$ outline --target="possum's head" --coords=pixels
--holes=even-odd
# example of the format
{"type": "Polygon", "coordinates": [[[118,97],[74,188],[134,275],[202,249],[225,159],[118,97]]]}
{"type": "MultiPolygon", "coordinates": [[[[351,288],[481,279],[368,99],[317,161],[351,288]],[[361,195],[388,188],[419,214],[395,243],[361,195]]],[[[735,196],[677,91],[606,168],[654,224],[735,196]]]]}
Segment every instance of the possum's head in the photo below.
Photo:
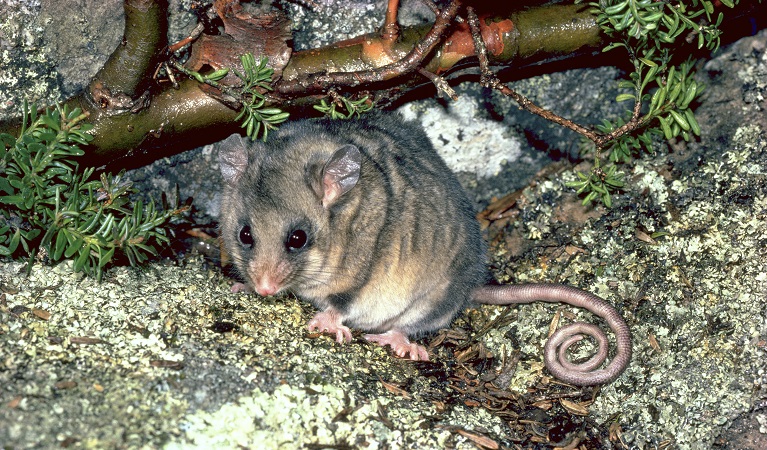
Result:
{"type": "Polygon", "coordinates": [[[362,158],[359,149],[353,145],[338,145],[329,140],[290,140],[290,145],[286,146],[287,140],[274,136],[268,146],[260,143],[247,143],[238,135],[233,135],[222,142],[219,157],[221,171],[226,185],[223,196],[220,231],[223,242],[239,273],[257,293],[264,296],[273,295],[283,290],[306,291],[330,283],[334,264],[333,245],[332,220],[338,209],[342,208],[359,179],[362,158]]]}

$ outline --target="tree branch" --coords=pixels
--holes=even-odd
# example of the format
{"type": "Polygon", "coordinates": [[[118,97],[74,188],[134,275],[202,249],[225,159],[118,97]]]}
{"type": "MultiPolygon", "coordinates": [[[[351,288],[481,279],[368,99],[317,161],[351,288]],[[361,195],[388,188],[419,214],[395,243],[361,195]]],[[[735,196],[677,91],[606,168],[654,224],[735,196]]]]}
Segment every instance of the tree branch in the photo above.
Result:
{"type": "MultiPolygon", "coordinates": [[[[362,93],[385,106],[425,82],[422,73],[445,74],[462,59],[472,56],[471,34],[466,23],[454,23],[460,3],[454,0],[439,11],[434,25],[402,28],[396,41],[384,42],[392,36],[377,33],[363,36],[322,48],[293,53],[287,44],[290,38],[290,24],[280,11],[253,17],[242,10],[237,0],[217,0],[212,8],[223,21],[225,33],[220,35],[202,34],[193,44],[186,68],[204,73],[226,67],[242,70],[239,59],[243,53],[267,56],[274,73],[274,92],[267,94],[267,106],[277,106],[289,112],[303,111],[333,90],[342,93],[362,93]]],[[[178,83],[153,78],[156,68],[170,57],[166,50],[166,0],[126,0],[126,27],[124,41],[84,92],[66,101],[70,107],[79,107],[89,114],[94,140],[85,150],[87,163],[96,166],[110,164],[110,168],[132,167],[188,149],[216,141],[237,130],[239,125],[233,122],[238,112],[221,102],[221,91],[180,77],[178,83]]],[[[480,27],[494,63],[514,64],[540,60],[547,56],[565,54],[581,49],[593,50],[600,42],[599,31],[593,18],[584,7],[556,5],[514,12],[505,17],[487,18],[480,27]]],[[[0,123],[0,132],[17,133],[19,123],[0,123]]],[[[228,75],[221,83],[235,85],[241,81],[228,75]]],[[[390,10],[389,23],[397,16],[390,10]]]]}
{"type": "MultiPolygon", "coordinates": [[[[368,84],[388,80],[416,70],[439,42],[456,15],[460,4],[459,0],[452,0],[438,15],[432,27],[405,56],[400,59],[373,69],[350,72],[314,73],[297,77],[291,79],[287,73],[285,78],[276,84],[275,91],[284,96],[290,96],[298,94],[309,94],[326,91],[331,88],[358,86],[362,84],[368,84]]],[[[363,53],[377,57],[386,56],[386,52],[381,52],[377,47],[378,42],[372,44],[366,40],[363,44],[363,53]]]]}
{"type": "MultiPolygon", "coordinates": [[[[389,105],[414,88],[424,84],[426,75],[441,84],[459,62],[472,61],[475,55],[474,37],[481,36],[483,65],[522,66],[570,55],[593,54],[602,44],[599,27],[586,6],[553,4],[514,11],[500,17],[475,17],[473,34],[467,22],[456,20],[461,3],[457,0],[438,10],[433,25],[399,28],[395,35],[397,0],[390,0],[386,23],[390,29],[344,41],[322,48],[295,52],[289,47],[290,23],[280,11],[254,16],[244,13],[237,0],[216,0],[212,8],[224,23],[224,34],[202,34],[193,43],[190,57],[185,66],[190,70],[205,73],[226,67],[241,70],[240,56],[246,53],[267,57],[274,72],[273,92],[266,94],[266,107],[278,107],[289,112],[303,112],[333,91],[341,95],[367,96],[380,107],[389,105]]],[[[123,44],[118,47],[85,91],[67,101],[70,107],[81,107],[94,127],[92,144],[86,149],[86,163],[96,166],[111,163],[112,168],[132,167],[185,150],[216,141],[237,130],[235,102],[226,103],[218,89],[181,77],[179,82],[153,78],[160,63],[170,68],[166,37],[166,0],[125,0],[126,26],[123,44]]],[[[593,132],[543,109],[499,84],[496,89],[517,99],[522,107],[587,136],[593,132]]],[[[0,132],[18,134],[18,120],[0,124],[0,132]]],[[[219,82],[236,86],[241,81],[230,74],[219,82]]]]}
{"type": "Polygon", "coordinates": [[[136,102],[142,98],[150,87],[157,64],[164,58],[164,50],[167,45],[168,25],[167,21],[168,5],[166,0],[126,0],[124,4],[125,20],[124,35],[122,41],[92,80],[87,89],[91,99],[102,110],[111,112],[142,107],[136,102]]]}
{"type": "Polygon", "coordinates": [[[599,149],[610,141],[624,134],[632,132],[642,125],[640,120],[641,102],[638,98],[635,103],[631,120],[619,128],[608,134],[599,133],[574,122],[555,113],[539,106],[526,97],[502,83],[489,68],[489,61],[487,55],[487,49],[481,33],[480,22],[472,7],[467,7],[467,19],[472,33],[473,41],[478,58],[480,70],[480,84],[485,87],[493,88],[506,96],[513,98],[521,108],[571,130],[591,140],[599,149]]]}

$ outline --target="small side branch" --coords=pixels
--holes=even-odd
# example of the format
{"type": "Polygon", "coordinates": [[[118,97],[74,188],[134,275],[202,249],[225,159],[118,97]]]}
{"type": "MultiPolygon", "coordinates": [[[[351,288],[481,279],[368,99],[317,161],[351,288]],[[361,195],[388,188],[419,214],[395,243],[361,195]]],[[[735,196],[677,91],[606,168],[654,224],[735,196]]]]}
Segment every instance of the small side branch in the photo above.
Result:
{"type": "Polygon", "coordinates": [[[397,19],[399,0],[389,0],[388,2],[384,25],[383,26],[381,32],[381,37],[388,48],[395,42],[399,35],[399,28],[397,19]]]}
{"type": "Polygon", "coordinates": [[[454,101],[458,101],[458,96],[454,89],[450,86],[446,80],[442,77],[426,70],[427,69],[419,68],[418,71],[421,75],[427,78],[432,81],[435,86],[440,97],[443,93],[449,97],[454,101]]]}
{"type": "Polygon", "coordinates": [[[434,25],[414,47],[409,53],[400,60],[376,69],[354,72],[316,73],[292,80],[288,83],[279,83],[275,88],[276,93],[287,96],[323,92],[332,88],[357,86],[364,84],[387,80],[415,71],[429,54],[440,42],[442,37],[454,19],[460,6],[459,0],[453,0],[437,15],[434,25]]]}
{"type": "Polygon", "coordinates": [[[482,86],[494,89],[516,101],[521,108],[571,130],[585,137],[593,142],[597,148],[601,149],[611,141],[644,125],[640,118],[641,100],[636,100],[631,120],[619,128],[606,135],[592,130],[537,105],[526,97],[512,89],[502,83],[489,68],[489,62],[487,54],[487,49],[481,34],[479,20],[473,8],[467,6],[467,20],[470,27],[476,53],[479,61],[480,71],[480,82],[482,86]]]}
{"type": "Polygon", "coordinates": [[[504,95],[513,98],[521,108],[572,130],[590,139],[596,143],[600,139],[600,135],[588,129],[537,105],[527,98],[502,83],[489,68],[489,61],[487,55],[487,50],[481,35],[479,19],[472,7],[467,7],[467,20],[470,27],[475,49],[479,62],[481,76],[480,80],[481,86],[492,88],[499,91],[504,95]]]}
{"type": "Polygon", "coordinates": [[[126,0],[124,4],[125,16],[124,43],[117,48],[89,84],[87,91],[91,101],[96,107],[108,112],[132,110],[145,107],[145,95],[152,82],[152,77],[164,54],[163,51],[167,45],[167,1],[158,1],[126,0]]]}

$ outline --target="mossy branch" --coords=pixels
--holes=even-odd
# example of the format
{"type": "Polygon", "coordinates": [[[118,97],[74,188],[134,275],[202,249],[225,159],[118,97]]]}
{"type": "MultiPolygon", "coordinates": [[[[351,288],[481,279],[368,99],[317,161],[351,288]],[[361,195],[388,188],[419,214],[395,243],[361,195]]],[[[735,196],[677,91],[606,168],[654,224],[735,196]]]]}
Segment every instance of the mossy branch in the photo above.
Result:
{"type": "MultiPolygon", "coordinates": [[[[411,27],[397,27],[395,11],[388,11],[384,30],[317,49],[295,52],[289,47],[290,23],[279,10],[254,16],[244,12],[236,0],[216,0],[212,7],[224,26],[221,34],[198,33],[169,48],[165,39],[167,4],[165,0],[125,0],[126,18],[124,41],[84,92],[65,103],[69,111],[78,108],[89,114],[91,141],[84,147],[86,164],[117,169],[134,166],[219,140],[238,130],[237,117],[245,118],[244,127],[252,136],[284,119],[285,113],[310,114],[324,100],[327,109],[344,97],[351,104],[372,104],[382,108],[396,103],[414,89],[433,82],[439,90],[449,92],[448,80],[451,71],[475,65],[474,35],[482,36],[488,65],[522,67],[551,59],[592,55],[601,47],[630,49],[629,58],[634,63],[636,76],[629,81],[631,91],[617,100],[636,99],[631,115],[594,128],[575,124],[520,97],[520,105],[590,138],[598,152],[608,151],[610,161],[622,159],[646,138],[635,134],[654,120],[666,135],[692,138],[698,127],[689,109],[669,106],[679,99],[695,98],[699,90],[676,62],[672,63],[669,52],[677,38],[694,36],[706,48],[718,45],[720,16],[714,16],[712,2],[692,0],[693,6],[685,10],[685,2],[675,4],[645,0],[612,0],[586,5],[574,4],[516,5],[517,9],[501,15],[478,15],[475,34],[464,20],[458,20],[462,10],[457,0],[435,9],[435,23],[411,27]],[[259,84],[252,90],[235,73],[246,75],[242,55],[255,55],[254,65],[271,70],[269,79],[259,78],[259,84]],[[172,51],[180,51],[191,44],[189,61],[179,65],[172,51]],[[667,47],[648,46],[640,48],[630,41],[641,38],[650,43],[660,42],[667,47]],[[618,136],[635,136],[635,142],[622,141],[618,136]],[[679,81],[668,75],[675,65],[679,81]],[[607,148],[620,141],[617,153],[607,148]],[[214,79],[225,70],[224,78],[214,79]]],[[[0,131],[18,135],[19,121],[0,124],[0,131]]],[[[747,2],[744,12],[757,15],[763,3],[747,2]]],[[[397,9],[395,0],[388,9],[397,9]]]]}
{"type": "MultiPolygon", "coordinates": [[[[400,28],[398,39],[393,40],[376,33],[341,42],[327,47],[294,53],[289,47],[290,23],[278,12],[255,17],[244,14],[236,1],[216,1],[213,7],[224,21],[226,33],[219,35],[204,34],[184,42],[192,42],[190,61],[184,64],[185,69],[205,75],[226,68],[243,72],[241,56],[247,53],[268,59],[268,67],[274,71],[270,86],[274,90],[264,93],[263,108],[277,108],[290,113],[306,114],[332,91],[354,102],[366,97],[380,108],[392,104],[412,90],[429,82],[421,73],[446,74],[461,61],[472,56],[471,35],[467,26],[453,21],[459,5],[456,1],[437,11],[440,17],[435,24],[400,28]]],[[[174,60],[163,39],[153,38],[135,46],[137,35],[128,30],[165,30],[167,9],[165,1],[126,1],[126,29],[124,41],[86,91],[66,101],[68,109],[79,108],[89,114],[93,139],[85,149],[87,165],[117,168],[133,166],[216,141],[236,131],[240,100],[230,98],[218,89],[182,75],[177,82],[155,75],[157,66],[174,60]],[[126,65],[140,67],[127,76],[115,68],[126,65]]],[[[492,38],[489,53],[495,63],[520,66],[579,52],[593,52],[602,42],[597,22],[584,6],[554,5],[519,10],[497,17],[488,16],[483,22],[483,33],[492,38]]],[[[237,87],[241,82],[231,72],[219,84],[237,87]]],[[[0,132],[18,133],[16,122],[0,124],[0,132]]]]}

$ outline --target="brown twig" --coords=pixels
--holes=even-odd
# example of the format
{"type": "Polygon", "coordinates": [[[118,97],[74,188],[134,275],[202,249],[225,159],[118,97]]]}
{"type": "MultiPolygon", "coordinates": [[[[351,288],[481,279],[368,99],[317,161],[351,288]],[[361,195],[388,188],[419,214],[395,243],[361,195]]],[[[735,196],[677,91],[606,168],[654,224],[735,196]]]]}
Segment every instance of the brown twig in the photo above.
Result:
{"type": "Polygon", "coordinates": [[[640,120],[641,106],[641,100],[637,97],[632,113],[632,118],[627,123],[608,134],[601,137],[601,142],[595,141],[595,144],[600,148],[610,141],[619,137],[624,134],[629,133],[644,125],[644,121],[640,120]]]}
{"type": "Polygon", "coordinates": [[[486,47],[481,35],[479,20],[473,8],[467,6],[467,20],[470,27],[477,57],[478,57],[481,75],[480,82],[482,86],[492,88],[499,91],[504,95],[513,98],[521,108],[572,130],[590,139],[596,143],[600,139],[600,135],[588,129],[539,106],[535,104],[529,99],[503,84],[489,68],[489,64],[486,47]]]}
{"type": "Polygon", "coordinates": [[[399,35],[399,27],[397,21],[397,17],[399,2],[399,0],[389,0],[385,17],[385,21],[381,31],[381,37],[386,47],[390,48],[393,43],[395,42],[399,35]]]}
{"type": "Polygon", "coordinates": [[[205,30],[205,26],[201,21],[197,25],[188,36],[173,44],[168,47],[168,52],[172,54],[181,49],[189,45],[200,37],[205,30]]]}
{"type": "Polygon", "coordinates": [[[316,73],[307,75],[290,81],[290,83],[279,83],[274,87],[277,93],[288,96],[294,95],[323,92],[330,88],[347,87],[387,80],[417,70],[418,67],[440,41],[456,15],[460,5],[459,0],[453,0],[443,9],[439,12],[432,27],[414,47],[409,53],[399,60],[375,69],[353,72],[316,73]]]}
{"type": "Polygon", "coordinates": [[[432,10],[432,11],[435,15],[439,14],[439,8],[430,0],[420,0],[421,3],[427,7],[432,10]]]}
{"type": "Polygon", "coordinates": [[[481,30],[479,20],[475,12],[473,7],[467,7],[467,16],[476,55],[479,61],[480,71],[480,84],[484,87],[492,87],[492,80],[496,77],[489,68],[489,63],[487,55],[487,49],[484,41],[481,35],[481,30]]]}
{"type": "MultiPolygon", "coordinates": [[[[439,14],[439,9],[437,5],[431,0],[420,0],[420,3],[429,8],[435,15],[439,14]]],[[[456,15],[454,19],[456,22],[460,23],[464,23],[464,19],[460,16],[456,15]]]]}
{"type": "Polygon", "coordinates": [[[521,108],[571,130],[589,139],[600,149],[611,141],[644,125],[640,118],[641,102],[638,98],[635,103],[631,119],[626,124],[607,134],[598,133],[535,104],[531,100],[502,83],[489,68],[489,63],[486,47],[480,31],[480,25],[478,17],[472,7],[467,7],[467,20],[470,27],[473,40],[480,67],[480,84],[485,87],[492,88],[515,100],[521,108]]]}
{"type": "Polygon", "coordinates": [[[423,68],[418,68],[418,72],[425,77],[432,81],[435,86],[438,94],[441,98],[442,93],[446,94],[449,97],[454,101],[458,101],[458,96],[454,89],[450,86],[444,78],[431,72],[430,72],[423,68]]]}

